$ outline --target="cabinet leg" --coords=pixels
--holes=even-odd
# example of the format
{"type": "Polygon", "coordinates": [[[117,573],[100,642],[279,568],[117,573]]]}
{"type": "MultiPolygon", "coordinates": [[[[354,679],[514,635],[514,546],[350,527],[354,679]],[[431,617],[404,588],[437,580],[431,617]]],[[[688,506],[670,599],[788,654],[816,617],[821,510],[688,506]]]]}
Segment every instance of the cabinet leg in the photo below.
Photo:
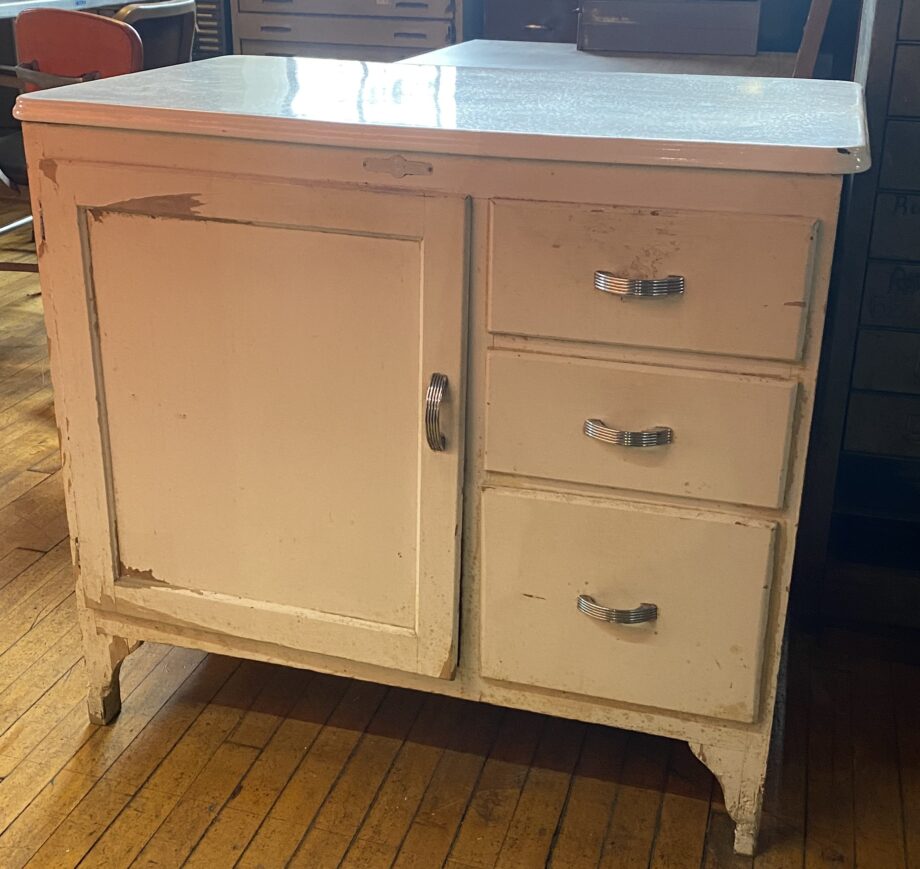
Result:
{"type": "Polygon", "coordinates": [[[135,646],[124,638],[109,635],[97,630],[94,617],[91,612],[83,611],[80,618],[83,637],[85,664],[88,683],[88,709],[90,721],[96,724],[108,724],[116,718],[121,709],[121,701],[119,673],[123,661],[135,646]]]}
{"type": "Polygon", "coordinates": [[[726,810],[736,824],[734,850],[740,854],[751,856],[755,854],[761,818],[764,784],[766,769],[768,746],[755,745],[747,749],[736,749],[690,743],[690,748],[703,764],[707,766],[716,777],[722,787],[726,810]]]}

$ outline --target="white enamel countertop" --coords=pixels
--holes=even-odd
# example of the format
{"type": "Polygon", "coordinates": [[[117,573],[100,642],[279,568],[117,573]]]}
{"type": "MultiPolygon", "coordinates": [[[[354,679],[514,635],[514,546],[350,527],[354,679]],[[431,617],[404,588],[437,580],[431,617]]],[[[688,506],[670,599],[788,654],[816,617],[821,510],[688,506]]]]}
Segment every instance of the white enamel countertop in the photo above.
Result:
{"type": "Polygon", "coordinates": [[[229,56],[20,96],[14,114],[24,121],[377,149],[517,158],[832,174],[856,173],[869,167],[862,89],[850,82],[739,77],[592,72],[390,64],[298,58],[229,56]]]}

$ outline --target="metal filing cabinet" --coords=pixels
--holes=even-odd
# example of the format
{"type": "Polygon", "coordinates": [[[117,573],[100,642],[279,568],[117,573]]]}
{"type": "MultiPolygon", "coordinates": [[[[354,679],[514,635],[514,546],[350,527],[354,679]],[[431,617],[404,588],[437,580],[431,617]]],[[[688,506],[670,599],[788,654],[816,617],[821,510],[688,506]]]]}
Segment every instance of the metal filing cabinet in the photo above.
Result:
{"type": "Polygon", "coordinates": [[[857,620],[916,626],[920,621],[920,335],[920,145],[920,0],[886,3],[866,3],[857,76],[866,86],[868,117],[875,164],[871,171],[851,180],[847,189],[829,316],[832,327],[822,371],[796,567],[802,587],[811,591],[803,602],[808,613],[833,620],[857,620]]]}
{"type": "Polygon", "coordinates": [[[390,62],[446,46],[470,37],[477,29],[476,13],[478,0],[230,0],[232,5],[234,51],[240,54],[283,56],[303,56],[390,62]]]}

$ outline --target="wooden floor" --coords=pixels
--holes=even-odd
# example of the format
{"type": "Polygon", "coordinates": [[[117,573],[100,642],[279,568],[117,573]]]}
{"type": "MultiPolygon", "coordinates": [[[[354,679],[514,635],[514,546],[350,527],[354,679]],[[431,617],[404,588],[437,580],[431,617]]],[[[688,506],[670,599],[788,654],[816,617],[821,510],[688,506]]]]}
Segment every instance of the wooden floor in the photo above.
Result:
{"type": "MultiPolygon", "coordinates": [[[[39,296],[35,276],[0,272],[0,869],[19,867],[329,867],[559,867],[771,867],[920,867],[920,673],[915,649],[839,634],[793,642],[789,714],[785,738],[770,778],[762,851],[755,861],[731,855],[732,825],[723,810],[719,788],[683,743],[147,643],[130,657],[123,669],[124,711],[113,726],[100,728],[87,724],[81,657],[39,296]]],[[[28,259],[28,237],[3,239],[4,259],[28,259]]]]}

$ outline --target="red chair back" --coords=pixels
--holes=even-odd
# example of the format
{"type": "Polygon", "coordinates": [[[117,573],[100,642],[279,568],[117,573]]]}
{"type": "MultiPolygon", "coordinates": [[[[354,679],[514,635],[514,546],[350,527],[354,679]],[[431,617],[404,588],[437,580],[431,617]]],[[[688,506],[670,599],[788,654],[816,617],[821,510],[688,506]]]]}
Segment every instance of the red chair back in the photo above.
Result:
{"type": "Polygon", "coordinates": [[[43,72],[61,76],[78,77],[95,72],[101,78],[123,75],[143,69],[143,47],[138,33],[130,26],[118,21],[87,13],[49,8],[37,8],[24,11],[16,17],[14,28],[18,62],[43,72]]]}

